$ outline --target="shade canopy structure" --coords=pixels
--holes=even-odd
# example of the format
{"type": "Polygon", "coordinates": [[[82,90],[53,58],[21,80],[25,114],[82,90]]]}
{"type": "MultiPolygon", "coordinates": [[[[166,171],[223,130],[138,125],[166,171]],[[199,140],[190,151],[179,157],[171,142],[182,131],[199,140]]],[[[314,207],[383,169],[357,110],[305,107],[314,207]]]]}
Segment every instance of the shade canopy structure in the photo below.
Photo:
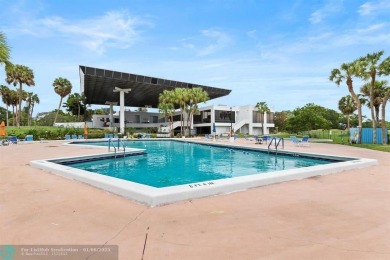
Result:
{"type": "Polygon", "coordinates": [[[108,102],[118,102],[120,98],[120,93],[114,92],[115,88],[124,90],[131,89],[124,97],[124,105],[134,107],[142,107],[157,108],[159,96],[164,90],[172,90],[175,88],[191,88],[200,87],[208,93],[210,100],[228,95],[231,91],[231,90],[207,86],[196,84],[164,79],[153,77],[115,71],[84,66],[79,65],[81,93],[85,95],[87,104],[100,105],[104,105],[108,102]]]}

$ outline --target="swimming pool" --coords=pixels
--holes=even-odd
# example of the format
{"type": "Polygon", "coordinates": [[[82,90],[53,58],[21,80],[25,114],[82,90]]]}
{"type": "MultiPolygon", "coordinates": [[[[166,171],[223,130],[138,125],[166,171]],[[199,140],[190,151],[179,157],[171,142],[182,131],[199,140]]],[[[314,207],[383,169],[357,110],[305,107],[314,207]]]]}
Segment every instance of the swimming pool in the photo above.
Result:
{"type": "MultiPolygon", "coordinates": [[[[342,170],[375,164],[375,160],[298,153],[282,151],[277,154],[265,152],[255,148],[233,147],[226,145],[206,145],[193,142],[164,140],[164,141],[129,141],[125,141],[126,147],[126,156],[115,159],[113,153],[107,153],[90,156],[74,158],[63,158],[35,161],[30,164],[36,167],[51,171],[62,176],[82,181],[152,206],[170,203],[175,201],[226,193],[279,182],[342,171],[342,170]]],[[[81,142],[77,144],[107,146],[107,142],[81,142]]]]}
{"type": "MultiPolygon", "coordinates": [[[[237,148],[233,149],[229,147],[199,144],[190,142],[168,141],[123,141],[124,145],[129,148],[145,149],[146,153],[139,153],[134,156],[128,156],[115,159],[105,159],[82,161],[58,161],[59,164],[67,165],[75,168],[134,182],[158,188],[216,180],[277,171],[327,164],[340,161],[341,160],[285,155],[281,154],[276,156],[267,152],[237,148]]],[[[90,142],[89,145],[107,146],[107,142],[90,142]]]]}

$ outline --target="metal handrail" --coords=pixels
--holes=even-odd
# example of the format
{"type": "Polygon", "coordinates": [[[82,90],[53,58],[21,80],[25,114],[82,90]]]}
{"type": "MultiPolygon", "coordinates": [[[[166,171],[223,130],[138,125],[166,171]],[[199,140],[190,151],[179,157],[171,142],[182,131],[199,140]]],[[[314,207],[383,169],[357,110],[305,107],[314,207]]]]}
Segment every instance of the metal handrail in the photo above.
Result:
{"type": "Polygon", "coordinates": [[[274,140],[275,141],[275,145],[276,155],[277,153],[278,147],[281,141],[282,141],[282,149],[284,149],[284,138],[279,138],[278,142],[277,143],[277,138],[275,137],[273,137],[270,142],[268,146],[268,154],[270,151],[270,147],[274,140]]]}
{"type": "Polygon", "coordinates": [[[121,141],[119,137],[118,140],[118,151],[119,149],[119,145],[121,144],[123,148],[123,157],[125,157],[125,147],[126,147],[122,140],[121,141]]]}
{"type": "MultiPolygon", "coordinates": [[[[111,139],[110,137],[109,139],[108,148],[108,152],[110,152],[111,144],[112,143],[113,144],[112,140],[111,139]]],[[[116,150],[116,149],[115,145],[112,145],[112,147],[114,148],[115,156],[115,160],[116,158],[116,153],[117,155],[116,150]]]]}

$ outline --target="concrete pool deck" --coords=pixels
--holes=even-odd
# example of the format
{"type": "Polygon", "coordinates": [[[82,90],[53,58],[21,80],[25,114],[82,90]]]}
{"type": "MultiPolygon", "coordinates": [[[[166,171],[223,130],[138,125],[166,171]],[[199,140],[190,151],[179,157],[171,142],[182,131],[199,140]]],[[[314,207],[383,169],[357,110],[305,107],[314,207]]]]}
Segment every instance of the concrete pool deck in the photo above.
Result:
{"type": "MultiPolygon", "coordinates": [[[[378,165],[346,171],[340,173],[260,187],[241,192],[180,202],[161,207],[151,208],[79,182],[66,179],[31,167],[28,163],[32,160],[100,153],[102,149],[91,147],[75,147],[62,145],[63,141],[51,141],[44,143],[38,142],[0,147],[0,245],[96,245],[111,244],[119,246],[119,259],[159,259],[368,259],[390,259],[390,153],[339,145],[314,143],[309,146],[299,147],[286,142],[285,150],[377,159],[378,165]]],[[[254,141],[239,140],[235,144],[266,148],[266,144],[254,144],[254,141]]]]}

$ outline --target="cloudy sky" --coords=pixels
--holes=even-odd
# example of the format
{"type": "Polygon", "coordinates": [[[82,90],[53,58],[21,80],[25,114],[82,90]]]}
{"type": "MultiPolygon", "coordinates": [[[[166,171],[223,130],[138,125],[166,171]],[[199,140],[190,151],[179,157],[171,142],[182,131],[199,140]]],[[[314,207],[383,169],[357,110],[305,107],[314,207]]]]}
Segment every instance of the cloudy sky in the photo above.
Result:
{"type": "MultiPolygon", "coordinates": [[[[386,0],[363,1],[357,0],[280,0],[276,1],[246,0],[187,0],[156,1],[148,0],[70,0],[64,1],[34,0],[0,0],[0,31],[6,34],[11,49],[12,63],[29,66],[34,71],[36,86],[24,89],[38,94],[41,102],[35,109],[35,113],[49,111],[57,108],[59,100],[51,85],[56,77],[66,77],[73,85],[73,92],[80,92],[79,65],[83,65],[231,89],[229,96],[210,101],[206,104],[246,105],[264,101],[275,111],[292,110],[311,102],[329,108],[337,110],[338,99],[348,94],[346,84],[339,86],[328,80],[331,70],[368,53],[385,50],[384,58],[390,55],[390,2],[386,0]]],[[[0,68],[0,84],[6,85],[4,70],[0,68]]],[[[359,89],[362,82],[355,79],[355,90],[359,89]]]]}

